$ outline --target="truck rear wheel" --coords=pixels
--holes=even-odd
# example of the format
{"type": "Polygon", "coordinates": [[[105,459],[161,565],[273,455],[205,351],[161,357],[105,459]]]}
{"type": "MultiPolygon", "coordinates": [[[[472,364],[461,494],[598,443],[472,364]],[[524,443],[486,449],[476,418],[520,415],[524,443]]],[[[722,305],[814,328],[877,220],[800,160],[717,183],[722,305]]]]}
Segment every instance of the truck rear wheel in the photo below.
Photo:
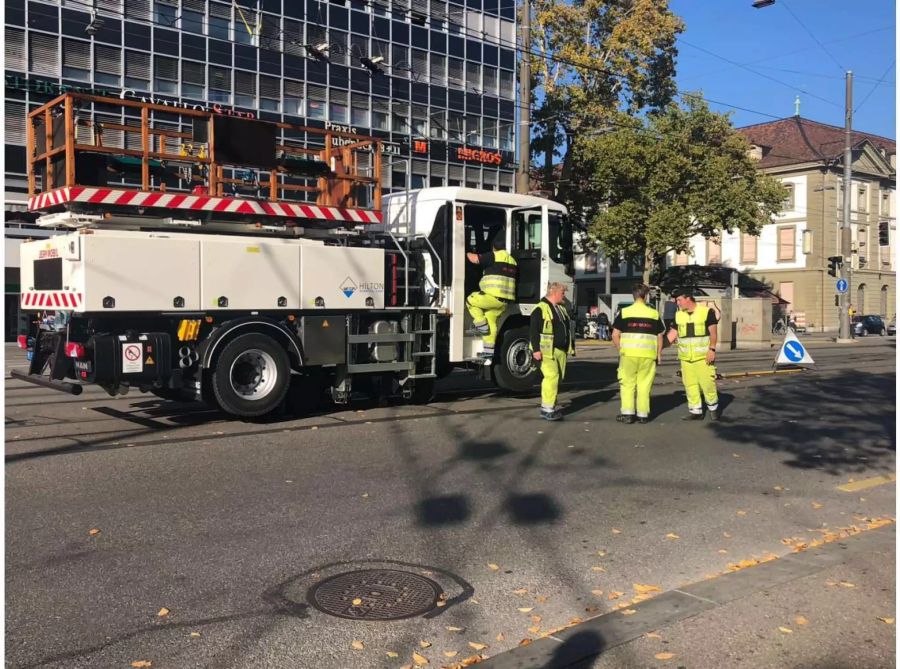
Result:
{"type": "Polygon", "coordinates": [[[531,352],[529,348],[529,328],[524,326],[514,328],[502,333],[499,350],[492,363],[492,373],[494,381],[498,387],[511,392],[524,392],[532,388],[539,376],[539,369],[533,362],[531,352]]]}
{"type": "Polygon", "coordinates": [[[258,417],[270,413],[279,407],[289,387],[290,367],[288,355],[280,345],[268,336],[255,333],[249,333],[238,337],[226,344],[215,365],[212,375],[212,388],[218,405],[225,413],[242,417],[258,417]]]}

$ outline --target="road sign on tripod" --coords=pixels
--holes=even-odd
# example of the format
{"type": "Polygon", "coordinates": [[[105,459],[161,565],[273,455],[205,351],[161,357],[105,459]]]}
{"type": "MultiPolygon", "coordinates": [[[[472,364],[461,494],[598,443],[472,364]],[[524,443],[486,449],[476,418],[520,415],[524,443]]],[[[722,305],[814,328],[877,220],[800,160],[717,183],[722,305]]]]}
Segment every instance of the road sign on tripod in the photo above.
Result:
{"type": "Polygon", "coordinates": [[[776,368],[781,366],[802,367],[807,367],[814,366],[814,361],[796,335],[791,329],[788,329],[774,364],[776,368]]]}

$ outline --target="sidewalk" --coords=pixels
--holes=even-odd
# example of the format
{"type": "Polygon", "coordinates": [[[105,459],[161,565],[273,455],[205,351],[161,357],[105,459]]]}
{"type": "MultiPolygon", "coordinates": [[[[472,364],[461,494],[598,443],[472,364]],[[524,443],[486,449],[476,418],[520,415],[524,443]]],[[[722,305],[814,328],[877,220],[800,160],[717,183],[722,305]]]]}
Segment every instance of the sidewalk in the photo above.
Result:
{"type": "Polygon", "coordinates": [[[891,525],[798,553],[792,553],[765,563],[670,591],[621,611],[611,612],[489,659],[478,666],[493,669],[623,669],[653,667],[756,669],[825,669],[886,668],[895,666],[895,527],[891,525]]]}

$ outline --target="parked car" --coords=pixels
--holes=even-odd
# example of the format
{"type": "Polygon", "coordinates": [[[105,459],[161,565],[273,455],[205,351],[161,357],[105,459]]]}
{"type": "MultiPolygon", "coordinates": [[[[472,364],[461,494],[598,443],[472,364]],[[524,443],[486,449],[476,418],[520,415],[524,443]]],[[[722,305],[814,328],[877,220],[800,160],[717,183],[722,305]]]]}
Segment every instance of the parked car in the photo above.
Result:
{"type": "Polygon", "coordinates": [[[853,331],[854,335],[863,337],[869,334],[877,334],[883,336],[888,333],[887,327],[884,321],[880,316],[874,315],[865,315],[861,316],[854,316],[852,320],[853,331]]]}
{"type": "Polygon", "coordinates": [[[887,334],[892,336],[896,336],[896,324],[895,320],[893,320],[888,324],[887,329],[887,334]]]}

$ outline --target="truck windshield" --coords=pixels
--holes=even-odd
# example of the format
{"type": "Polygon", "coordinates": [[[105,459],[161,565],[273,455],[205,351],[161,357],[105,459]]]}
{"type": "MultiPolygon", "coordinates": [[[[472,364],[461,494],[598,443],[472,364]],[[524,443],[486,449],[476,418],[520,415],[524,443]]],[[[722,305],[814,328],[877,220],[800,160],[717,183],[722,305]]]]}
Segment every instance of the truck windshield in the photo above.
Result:
{"type": "Polygon", "coordinates": [[[571,224],[567,216],[560,212],[552,210],[548,212],[549,234],[549,254],[552,261],[561,264],[567,264],[572,262],[573,257],[572,244],[572,233],[571,224]]]}

